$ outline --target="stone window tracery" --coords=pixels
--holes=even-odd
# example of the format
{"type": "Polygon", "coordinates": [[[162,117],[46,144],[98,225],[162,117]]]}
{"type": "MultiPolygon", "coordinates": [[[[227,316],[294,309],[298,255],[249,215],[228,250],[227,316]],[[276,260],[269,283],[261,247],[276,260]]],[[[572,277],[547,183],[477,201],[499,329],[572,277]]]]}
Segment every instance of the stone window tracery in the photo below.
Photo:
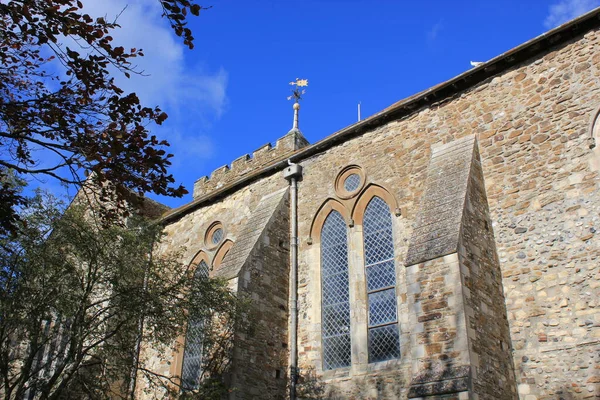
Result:
{"type": "Polygon", "coordinates": [[[356,165],[349,165],[341,170],[338,174],[334,184],[336,194],[342,199],[349,199],[357,196],[365,185],[366,181],[366,176],[362,168],[356,165]]]}
{"type": "Polygon", "coordinates": [[[214,245],[218,244],[222,239],[223,237],[223,231],[221,228],[217,228],[212,235],[211,243],[214,245]]]}
{"type": "Polygon", "coordinates": [[[312,222],[307,243],[320,245],[321,347],[324,371],[350,366],[354,363],[367,364],[400,358],[400,328],[398,314],[398,300],[396,284],[396,266],[392,215],[399,217],[401,212],[396,199],[387,189],[374,183],[369,183],[363,169],[356,165],[348,165],[338,173],[334,183],[336,197],[327,199],[318,209],[312,222]]]}
{"type": "MultiPolygon", "coordinates": [[[[592,116],[591,124],[590,129],[590,133],[588,138],[589,148],[593,150],[596,155],[600,155],[600,106],[594,112],[592,116]]],[[[597,159],[592,162],[594,163],[593,168],[595,170],[600,169],[600,164],[597,159]]]]}
{"type": "Polygon", "coordinates": [[[359,175],[355,173],[352,173],[346,178],[344,182],[344,186],[345,190],[349,192],[353,192],[357,190],[360,186],[361,180],[359,175]]]}
{"type": "Polygon", "coordinates": [[[351,362],[350,304],[349,289],[347,226],[341,214],[333,209],[329,214],[323,225],[321,235],[321,269],[322,291],[322,332],[324,369],[332,369],[349,366],[351,362]]]}
{"type": "Polygon", "coordinates": [[[596,138],[600,138],[600,107],[598,107],[595,111],[593,115],[591,127],[591,136],[596,138]]]}
{"type": "MultiPolygon", "coordinates": [[[[197,390],[200,385],[202,374],[203,338],[204,321],[190,314],[185,334],[177,339],[179,348],[174,352],[174,362],[171,368],[171,374],[181,376],[181,391],[186,392],[197,390]]],[[[235,243],[228,238],[222,223],[217,221],[210,224],[204,235],[205,248],[197,252],[191,263],[191,268],[196,278],[208,279],[212,273],[220,268],[221,264],[235,243]]]]}
{"type": "Polygon", "coordinates": [[[232,241],[226,238],[223,242],[215,252],[214,258],[213,259],[212,266],[214,270],[218,270],[220,268],[221,264],[226,256],[233,245],[232,241]]]}
{"type": "Polygon", "coordinates": [[[225,236],[225,231],[222,223],[217,221],[211,224],[207,230],[205,236],[204,242],[208,249],[213,249],[217,247],[222,241],[225,236]]]}

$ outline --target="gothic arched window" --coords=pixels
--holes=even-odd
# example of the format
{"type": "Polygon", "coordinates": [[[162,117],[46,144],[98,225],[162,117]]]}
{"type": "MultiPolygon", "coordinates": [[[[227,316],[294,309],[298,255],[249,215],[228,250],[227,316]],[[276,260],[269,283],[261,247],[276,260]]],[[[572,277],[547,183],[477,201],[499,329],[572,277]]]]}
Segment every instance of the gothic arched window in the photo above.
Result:
{"type": "Polygon", "coordinates": [[[322,320],[323,360],[325,369],[332,369],[349,366],[351,361],[350,310],[349,287],[348,257],[347,226],[341,214],[334,209],[325,220],[321,233],[322,320]]]}
{"type": "MultiPolygon", "coordinates": [[[[191,391],[199,388],[202,369],[203,336],[204,320],[191,316],[188,321],[185,342],[185,346],[182,370],[182,389],[185,391],[191,391]]],[[[203,279],[208,279],[209,271],[207,263],[203,260],[199,263],[195,273],[195,277],[203,279]]]]}
{"type": "Polygon", "coordinates": [[[368,299],[368,334],[369,362],[376,362],[400,357],[397,310],[394,247],[392,228],[392,220],[389,206],[379,197],[375,196],[370,201],[365,209],[363,222],[365,267],[368,299]]]}

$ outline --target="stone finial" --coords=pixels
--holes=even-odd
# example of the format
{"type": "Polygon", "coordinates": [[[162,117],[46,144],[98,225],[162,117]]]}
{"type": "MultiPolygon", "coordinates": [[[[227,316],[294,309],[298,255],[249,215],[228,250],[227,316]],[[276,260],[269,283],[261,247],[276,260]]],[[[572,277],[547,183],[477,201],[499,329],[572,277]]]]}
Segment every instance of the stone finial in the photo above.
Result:
{"type": "Polygon", "coordinates": [[[294,117],[292,130],[289,132],[294,131],[299,131],[298,123],[299,117],[300,104],[298,103],[294,103],[293,107],[294,111],[294,117]]]}

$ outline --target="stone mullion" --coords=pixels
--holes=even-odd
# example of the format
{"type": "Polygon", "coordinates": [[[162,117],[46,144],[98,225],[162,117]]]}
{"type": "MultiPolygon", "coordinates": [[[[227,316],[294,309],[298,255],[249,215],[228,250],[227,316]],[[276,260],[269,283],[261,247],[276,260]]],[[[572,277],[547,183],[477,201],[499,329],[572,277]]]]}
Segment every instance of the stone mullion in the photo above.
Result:
{"type": "Polygon", "coordinates": [[[364,260],[363,241],[363,228],[360,224],[349,229],[349,271],[351,314],[352,359],[352,369],[353,373],[363,373],[367,370],[368,360],[367,297],[367,292],[364,260]]]}
{"type": "Polygon", "coordinates": [[[322,246],[312,246],[306,253],[306,259],[303,265],[314,265],[314,268],[308,269],[309,277],[306,291],[309,305],[308,309],[309,321],[315,322],[307,328],[308,332],[302,332],[302,325],[299,326],[299,338],[305,333],[309,339],[309,345],[312,346],[312,350],[306,353],[307,358],[304,360],[302,354],[299,355],[299,364],[301,367],[306,364],[315,366],[319,371],[323,371],[322,324],[321,326],[322,316],[321,311],[322,297],[320,248],[322,246]]]}

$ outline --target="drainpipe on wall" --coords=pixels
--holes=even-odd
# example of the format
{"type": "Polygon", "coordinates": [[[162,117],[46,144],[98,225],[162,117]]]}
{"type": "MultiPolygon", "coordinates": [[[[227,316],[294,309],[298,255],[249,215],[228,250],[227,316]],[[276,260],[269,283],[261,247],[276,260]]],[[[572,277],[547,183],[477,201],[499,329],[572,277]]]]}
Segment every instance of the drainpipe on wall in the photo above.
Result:
{"type": "Polygon", "coordinates": [[[297,297],[298,281],[297,277],[298,255],[298,244],[297,203],[297,182],[302,176],[302,167],[288,160],[289,165],[283,172],[284,178],[290,182],[290,198],[291,220],[291,236],[290,240],[291,254],[290,279],[290,289],[291,293],[290,300],[291,304],[290,309],[290,319],[291,317],[290,332],[290,379],[289,396],[290,400],[296,400],[296,385],[298,377],[297,328],[298,315],[297,306],[297,297]]]}

